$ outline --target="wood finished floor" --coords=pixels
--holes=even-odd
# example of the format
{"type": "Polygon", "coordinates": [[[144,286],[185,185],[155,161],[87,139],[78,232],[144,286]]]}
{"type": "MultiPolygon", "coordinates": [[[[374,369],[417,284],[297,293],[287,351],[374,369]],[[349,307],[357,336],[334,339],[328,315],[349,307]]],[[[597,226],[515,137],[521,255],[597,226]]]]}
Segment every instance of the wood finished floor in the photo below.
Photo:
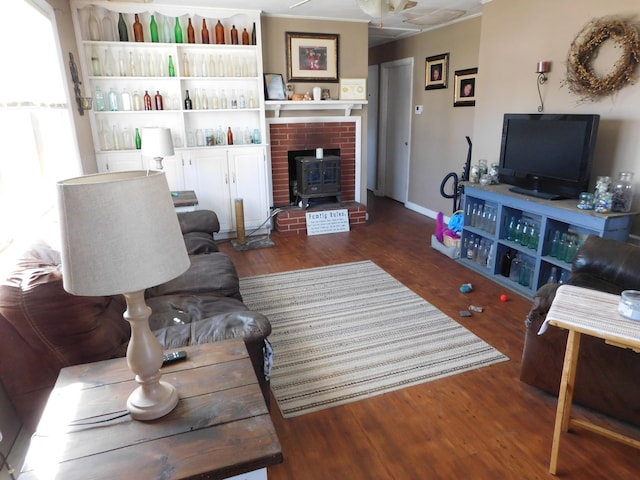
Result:
{"type": "MultiPolygon", "coordinates": [[[[272,403],[272,417],[283,448],[285,462],[268,470],[269,480],[360,479],[525,479],[554,478],[547,472],[557,400],[519,381],[520,362],[524,336],[524,319],[531,305],[530,301],[461,266],[429,247],[435,222],[391,200],[369,196],[369,223],[345,233],[311,237],[271,235],[276,247],[242,252],[235,251],[229,242],[220,243],[221,250],[230,255],[241,277],[370,259],[421,296],[508,356],[510,361],[350,404],[290,419],[282,419],[274,399],[272,403]],[[471,304],[483,306],[485,311],[466,319],[458,315],[471,304]],[[460,284],[473,283],[473,293],[459,293],[460,284]],[[498,299],[505,292],[511,299],[504,304],[498,299]]],[[[558,478],[587,479],[636,479],[640,468],[640,451],[582,431],[564,435],[561,441],[558,478]]],[[[630,429],[637,436],[639,429],[630,429]]]]}

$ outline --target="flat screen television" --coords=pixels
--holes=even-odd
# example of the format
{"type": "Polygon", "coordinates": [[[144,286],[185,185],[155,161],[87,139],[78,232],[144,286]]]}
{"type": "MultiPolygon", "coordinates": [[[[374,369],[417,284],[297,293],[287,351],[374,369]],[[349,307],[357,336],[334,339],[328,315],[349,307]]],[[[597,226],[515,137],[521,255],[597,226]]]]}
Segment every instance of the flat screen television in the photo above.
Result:
{"type": "Polygon", "coordinates": [[[588,190],[590,176],[599,123],[599,115],[593,114],[504,114],[501,143],[499,169],[499,181],[513,186],[510,190],[518,193],[551,200],[565,198],[578,198],[580,193],[588,190]]]}

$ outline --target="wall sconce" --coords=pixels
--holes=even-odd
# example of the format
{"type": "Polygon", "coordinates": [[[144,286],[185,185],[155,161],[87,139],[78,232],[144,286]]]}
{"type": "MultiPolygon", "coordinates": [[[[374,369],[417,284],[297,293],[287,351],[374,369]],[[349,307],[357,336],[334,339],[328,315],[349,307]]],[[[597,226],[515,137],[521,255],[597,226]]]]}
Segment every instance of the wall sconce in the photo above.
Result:
{"type": "Polygon", "coordinates": [[[544,104],[542,98],[540,89],[540,85],[542,85],[547,81],[547,77],[548,76],[544,75],[550,71],[551,63],[550,61],[538,61],[536,68],[536,73],[538,74],[537,83],[537,87],[540,100],[540,104],[538,107],[538,112],[543,112],[544,108],[544,104]]]}
{"type": "Polygon", "coordinates": [[[70,51],[69,53],[69,66],[74,86],[74,91],[77,104],[78,111],[80,115],[84,115],[84,112],[92,109],[92,97],[82,97],[80,89],[80,85],[83,83],[79,79],[77,68],[73,55],[70,51]]]}

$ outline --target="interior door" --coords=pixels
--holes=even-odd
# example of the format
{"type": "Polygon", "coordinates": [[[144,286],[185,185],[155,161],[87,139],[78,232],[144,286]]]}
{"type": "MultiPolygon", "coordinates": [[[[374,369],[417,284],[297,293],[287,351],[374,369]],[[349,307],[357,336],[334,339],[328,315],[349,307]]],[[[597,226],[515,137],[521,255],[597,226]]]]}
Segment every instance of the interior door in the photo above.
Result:
{"type": "Polygon", "coordinates": [[[412,84],[413,58],[409,58],[382,64],[381,77],[381,118],[379,163],[380,167],[380,176],[383,180],[383,189],[384,195],[403,203],[407,202],[408,190],[408,175],[409,169],[412,102],[411,94],[412,84]]]}

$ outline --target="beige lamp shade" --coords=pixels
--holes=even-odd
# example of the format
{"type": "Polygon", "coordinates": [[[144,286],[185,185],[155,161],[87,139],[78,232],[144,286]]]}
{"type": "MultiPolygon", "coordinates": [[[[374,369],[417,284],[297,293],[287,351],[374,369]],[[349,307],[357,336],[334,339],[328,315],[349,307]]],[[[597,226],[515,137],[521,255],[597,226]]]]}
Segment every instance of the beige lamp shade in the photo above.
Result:
{"type": "Polygon", "coordinates": [[[62,264],[64,288],[72,294],[90,296],[111,295],[142,290],[171,280],[186,271],[190,264],[165,175],[158,171],[132,171],[92,175],[65,180],[58,183],[58,193],[62,241],[62,264]]]}
{"type": "Polygon", "coordinates": [[[163,158],[175,155],[171,131],[169,128],[161,127],[143,127],[141,135],[141,154],[145,156],[154,157],[161,157],[163,158]]]}

